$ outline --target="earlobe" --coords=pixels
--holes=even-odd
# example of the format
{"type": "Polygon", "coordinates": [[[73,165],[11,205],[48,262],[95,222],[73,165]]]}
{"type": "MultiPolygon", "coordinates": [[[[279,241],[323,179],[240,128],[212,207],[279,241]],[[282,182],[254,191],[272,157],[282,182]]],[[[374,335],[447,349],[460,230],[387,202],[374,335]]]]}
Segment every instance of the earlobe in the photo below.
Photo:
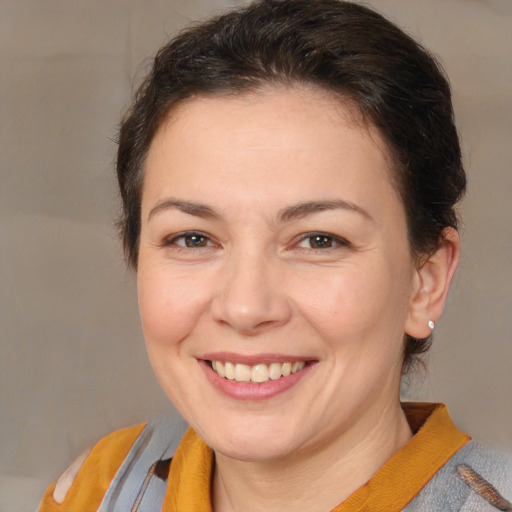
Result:
{"type": "Polygon", "coordinates": [[[450,285],[458,265],[460,256],[460,236],[454,228],[446,228],[443,232],[443,240],[437,251],[427,258],[416,271],[416,276],[413,293],[410,304],[408,317],[405,326],[405,333],[416,338],[426,338],[432,333],[433,325],[440,317],[444,308],[450,285]]]}

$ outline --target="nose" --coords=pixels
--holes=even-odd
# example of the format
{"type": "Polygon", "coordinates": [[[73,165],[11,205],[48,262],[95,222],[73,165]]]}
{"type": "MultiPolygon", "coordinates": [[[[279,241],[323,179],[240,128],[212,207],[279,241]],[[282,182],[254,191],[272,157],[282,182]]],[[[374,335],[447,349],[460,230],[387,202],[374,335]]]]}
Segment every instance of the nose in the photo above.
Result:
{"type": "Polygon", "coordinates": [[[283,283],[283,273],[278,262],[273,261],[271,257],[260,254],[250,254],[246,253],[235,255],[226,262],[221,283],[211,303],[211,312],[214,320],[219,323],[232,328],[241,334],[249,336],[259,334],[277,326],[284,325],[290,319],[292,311],[290,301],[286,295],[283,283]]]}

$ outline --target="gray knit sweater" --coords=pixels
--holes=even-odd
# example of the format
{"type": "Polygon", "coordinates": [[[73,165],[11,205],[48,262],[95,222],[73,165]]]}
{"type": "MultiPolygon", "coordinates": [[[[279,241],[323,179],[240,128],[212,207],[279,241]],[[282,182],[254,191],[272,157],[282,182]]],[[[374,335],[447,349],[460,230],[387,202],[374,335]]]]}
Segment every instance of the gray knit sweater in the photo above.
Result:
{"type": "Polygon", "coordinates": [[[476,441],[470,441],[450,458],[446,464],[438,471],[417,496],[404,510],[410,512],[483,512],[512,511],[512,459],[510,455],[488,449],[476,441]]]}
{"type": "MultiPolygon", "coordinates": [[[[458,451],[442,466],[404,510],[408,512],[483,512],[512,511],[512,457],[503,453],[493,451],[474,441],[470,441],[458,451]]],[[[148,424],[135,443],[121,466],[103,500],[98,512],[125,512],[129,510],[140,512],[152,512],[161,510],[167,484],[166,479],[159,478],[154,466],[160,462],[168,464],[175,452],[187,427],[186,423],[166,420],[159,420],[148,424]]],[[[376,510],[370,512],[400,512],[387,510],[376,510]]],[[[405,482],[408,475],[404,475],[405,482]]]]}

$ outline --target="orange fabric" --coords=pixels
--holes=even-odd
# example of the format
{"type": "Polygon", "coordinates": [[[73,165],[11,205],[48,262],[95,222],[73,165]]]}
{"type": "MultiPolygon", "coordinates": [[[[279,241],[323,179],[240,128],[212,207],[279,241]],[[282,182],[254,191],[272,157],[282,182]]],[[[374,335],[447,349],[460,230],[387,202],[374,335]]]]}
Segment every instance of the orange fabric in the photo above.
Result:
{"type": "Polygon", "coordinates": [[[52,496],[55,486],[55,482],[47,489],[40,506],[39,512],[96,512],[114,476],[137,438],[145,426],[139,425],[114,432],[103,439],[97,444],[88,456],[76,477],[63,503],[59,504],[54,501],[52,496]]]}
{"type": "MultiPolygon", "coordinates": [[[[372,478],[367,484],[357,490],[342,503],[330,512],[373,512],[377,511],[396,512],[400,511],[413,499],[436,472],[450,457],[470,440],[469,436],[458,431],[449,416],[446,408],[443,404],[405,403],[403,407],[415,435],[407,445],[390,459],[372,478]]],[[[210,487],[213,455],[208,446],[190,429],[180,445],[171,465],[170,482],[164,502],[163,512],[212,512],[210,496],[210,487]]]]}
{"type": "MultiPolygon", "coordinates": [[[[368,482],[330,512],[373,512],[377,511],[398,512],[410,502],[437,471],[452,455],[469,441],[470,437],[457,430],[449,416],[446,407],[440,404],[404,403],[403,408],[415,435],[407,445],[390,459],[368,482]]],[[[87,458],[65,500],[61,505],[55,503],[52,497],[54,485],[50,486],[43,499],[39,512],[96,512],[116,472],[143,428],[141,425],[116,432],[100,441],[87,458]]],[[[163,506],[163,512],[212,512],[210,492],[213,457],[212,451],[193,430],[189,429],[180,444],[171,464],[168,486],[163,506]]]]}
{"type": "Polygon", "coordinates": [[[424,423],[406,446],[392,457],[372,478],[367,484],[356,491],[342,503],[331,512],[369,512],[379,510],[385,510],[389,512],[400,511],[415,497],[424,486],[447,461],[453,455],[469,441],[470,437],[457,429],[451,419],[445,406],[441,404],[404,403],[403,408],[410,422],[412,428],[419,423],[418,416],[423,419],[424,423]]]}
{"type": "Polygon", "coordinates": [[[180,444],[171,464],[168,482],[173,482],[168,486],[162,509],[163,512],[211,512],[210,485],[213,458],[211,449],[199,437],[193,430],[189,429],[180,444]]]}

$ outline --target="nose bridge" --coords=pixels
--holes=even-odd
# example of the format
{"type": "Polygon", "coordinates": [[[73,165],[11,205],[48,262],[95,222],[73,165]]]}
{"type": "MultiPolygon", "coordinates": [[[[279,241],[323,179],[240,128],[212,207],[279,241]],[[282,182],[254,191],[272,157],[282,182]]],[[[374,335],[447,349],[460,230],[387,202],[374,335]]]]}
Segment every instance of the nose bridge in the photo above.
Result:
{"type": "Polygon", "coordinates": [[[280,277],[280,265],[278,259],[261,248],[252,245],[233,249],[226,259],[223,277],[212,304],[212,313],[216,321],[223,323],[244,334],[255,334],[273,326],[287,322],[290,315],[290,307],[280,277]]]}

